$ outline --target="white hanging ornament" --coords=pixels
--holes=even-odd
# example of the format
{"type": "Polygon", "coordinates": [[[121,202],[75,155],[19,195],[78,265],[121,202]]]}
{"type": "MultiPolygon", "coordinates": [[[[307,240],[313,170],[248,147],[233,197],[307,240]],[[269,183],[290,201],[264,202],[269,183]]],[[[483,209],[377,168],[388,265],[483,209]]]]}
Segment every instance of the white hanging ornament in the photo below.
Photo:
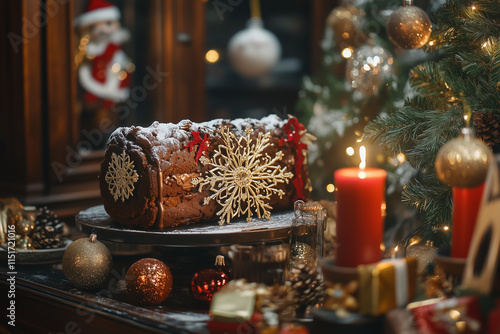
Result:
{"type": "Polygon", "coordinates": [[[240,74],[246,77],[253,78],[261,76],[269,72],[278,61],[281,55],[281,47],[279,41],[273,33],[263,28],[263,23],[260,18],[254,17],[248,21],[247,28],[237,33],[229,40],[228,51],[232,67],[240,74]]]}
{"type": "Polygon", "coordinates": [[[351,58],[348,59],[346,69],[346,74],[348,89],[352,88],[355,92],[359,92],[364,97],[369,97],[378,93],[381,85],[384,81],[385,77],[393,73],[393,64],[394,60],[390,52],[381,47],[372,43],[370,44],[364,45],[355,51],[351,58]]]}

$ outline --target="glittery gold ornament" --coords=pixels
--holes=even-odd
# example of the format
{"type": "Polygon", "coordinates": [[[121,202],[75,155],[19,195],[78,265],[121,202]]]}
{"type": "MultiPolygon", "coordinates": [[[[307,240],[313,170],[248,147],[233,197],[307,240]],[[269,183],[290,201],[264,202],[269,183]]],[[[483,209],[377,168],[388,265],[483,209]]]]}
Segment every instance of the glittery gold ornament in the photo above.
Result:
{"type": "Polygon", "coordinates": [[[420,8],[413,5],[413,1],[403,0],[403,6],[395,10],[388,19],[386,27],[388,35],[392,42],[399,47],[406,49],[414,49],[419,48],[426,44],[431,34],[432,28],[431,22],[425,11],[420,8]]]}
{"type": "Polygon", "coordinates": [[[161,303],[168,297],[171,292],[173,283],[172,275],[168,266],[161,261],[153,258],[145,258],[136,262],[128,269],[125,279],[128,293],[132,296],[136,303],[143,305],[156,305],[161,303]]]}
{"type": "Polygon", "coordinates": [[[394,71],[393,65],[394,60],[390,52],[379,46],[377,46],[372,41],[369,45],[364,45],[355,51],[352,57],[347,60],[346,71],[346,77],[347,83],[351,85],[355,92],[359,93],[364,97],[369,97],[378,94],[381,86],[394,71]]]}
{"type": "Polygon", "coordinates": [[[352,281],[346,284],[326,282],[327,287],[326,290],[326,296],[323,305],[324,308],[335,311],[338,317],[342,318],[348,316],[348,315],[357,311],[359,306],[356,297],[358,290],[359,285],[357,281],[352,281]]]}
{"type": "Polygon", "coordinates": [[[474,137],[472,128],[464,128],[460,137],[451,140],[441,147],[437,154],[435,164],[437,175],[440,181],[451,186],[468,188],[477,186],[484,182],[488,168],[492,153],[488,146],[474,137]]]}
{"type": "Polygon", "coordinates": [[[351,4],[347,4],[334,8],[327,18],[327,23],[333,31],[335,40],[338,46],[342,49],[350,47],[351,48],[356,48],[365,43],[367,39],[367,35],[362,30],[364,13],[362,12],[351,4]]]}
{"type": "Polygon", "coordinates": [[[434,259],[435,254],[438,248],[434,246],[431,242],[427,241],[428,242],[424,243],[423,242],[411,245],[406,249],[406,257],[414,257],[418,258],[417,265],[417,273],[418,273],[424,276],[428,266],[434,259]]]}
{"type": "Polygon", "coordinates": [[[75,286],[82,289],[91,290],[97,289],[104,284],[112,267],[112,258],[110,253],[106,246],[97,240],[96,234],[91,234],[89,238],[81,238],[71,243],[66,250],[63,257],[63,271],[67,279],[75,286]]]}
{"type": "Polygon", "coordinates": [[[292,262],[295,260],[303,260],[307,262],[308,262],[315,259],[315,255],[313,249],[307,244],[299,242],[292,244],[290,251],[291,252],[290,256],[292,260],[292,262]]]}

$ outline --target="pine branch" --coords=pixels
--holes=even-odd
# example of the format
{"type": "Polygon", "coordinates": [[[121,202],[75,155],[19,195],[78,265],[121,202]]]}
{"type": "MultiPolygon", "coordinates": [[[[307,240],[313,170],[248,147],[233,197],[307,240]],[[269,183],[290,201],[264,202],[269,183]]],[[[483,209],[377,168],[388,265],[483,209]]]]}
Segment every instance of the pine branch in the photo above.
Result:
{"type": "Polygon", "coordinates": [[[385,118],[380,117],[366,126],[365,137],[378,143],[391,154],[396,154],[400,151],[405,153],[408,162],[414,167],[420,169],[421,177],[406,184],[401,198],[406,204],[423,212],[430,223],[424,227],[428,237],[446,239],[446,235],[442,234],[437,235],[431,226],[440,225],[451,221],[451,213],[452,201],[450,188],[439,183],[434,172],[434,165],[437,152],[442,145],[459,134],[459,128],[464,125],[460,106],[461,94],[465,95],[471,106],[473,113],[484,112],[500,113],[500,15],[500,2],[491,0],[482,1],[448,0],[436,14],[437,26],[433,31],[425,51],[439,51],[442,58],[437,61],[425,63],[414,68],[411,73],[410,84],[419,95],[406,100],[404,106],[385,118]]]}
{"type": "Polygon", "coordinates": [[[439,225],[451,222],[452,210],[451,187],[441,184],[437,179],[433,170],[423,175],[422,179],[410,181],[405,187],[402,194],[402,201],[408,206],[426,214],[426,220],[439,225]]]}
{"type": "Polygon", "coordinates": [[[438,151],[445,143],[459,134],[459,129],[464,126],[461,109],[453,108],[445,112],[433,110],[426,112],[425,119],[422,126],[423,129],[416,139],[412,148],[408,149],[406,156],[408,161],[414,168],[426,170],[433,170],[436,155],[438,151]]]}

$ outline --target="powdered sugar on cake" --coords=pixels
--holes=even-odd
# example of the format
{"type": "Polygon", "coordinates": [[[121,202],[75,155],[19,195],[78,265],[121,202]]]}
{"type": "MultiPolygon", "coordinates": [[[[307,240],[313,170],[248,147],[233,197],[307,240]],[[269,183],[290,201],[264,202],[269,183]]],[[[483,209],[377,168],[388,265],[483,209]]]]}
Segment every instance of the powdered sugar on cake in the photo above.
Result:
{"type": "Polygon", "coordinates": [[[265,131],[270,131],[277,128],[281,128],[285,124],[286,120],[282,120],[276,115],[270,115],[258,120],[249,118],[232,120],[218,119],[201,123],[195,123],[188,120],[183,120],[177,124],[153,122],[151,126],[147,127],[133,126],[135,127],[121,127],[116,129],[110,137],[110,141],[115,136],[128,136],[130,132],[133,132],[139,143],[150,146],[152,155],[160,161],[164,161],[168,159],[172,152],[180,150],[192,139],[191,132],[195,131],[213,135],[216,130],[223,124],[229,124],[233,125],[233,131],[238,136],[242,135],[247,127],[254,127],[259,126],[264,127],[265,131]],[[158,141],[158,145],[150,145],[154,143],[158,141]]]}

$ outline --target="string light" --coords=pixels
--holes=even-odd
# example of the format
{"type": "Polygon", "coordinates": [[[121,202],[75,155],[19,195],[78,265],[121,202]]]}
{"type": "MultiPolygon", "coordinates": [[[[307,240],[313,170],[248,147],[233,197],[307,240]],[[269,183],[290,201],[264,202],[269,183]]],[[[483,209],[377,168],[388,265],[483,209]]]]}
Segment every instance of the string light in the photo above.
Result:
{"type": "Polygon", "coordinates": [[[361,146],[360,149],[360,154],[361,162],[359,166],[360,169],[365,169],[366,167],[366,148],[363,146],[361,146]]]}
{"type": "Polygon", "coordinates": [[[332,193],[335,191],[335,186],[332,184],[328,184],[326,187],[327,192],[332,193]]]}
{"type": "Polygon", "coordinates": [[[112,66],[111,70],[113,71],[111,72],[118,73],[120,71],[121,67],[122,66],[118,63],[114,63],[112,66]]]}
{"type": "Polygon", "coordinates": [[[212,50],[207,51],[205,58],[206,58],[207,62],[212,63],[214,63],[218,61],[219,59],[219,53],[217,51],[212,49],[212,50]]]}
{"type": "Polygon", "coordinates": [[[352,147],[348,147],[346,150],[346,154],[349,156],[353,156],[355,152],[354,153],[354,148],[352,147]]]}
{"type": "Polygon", "coordinates": [[[342,57],[346,58],[347,59],[351,57],[353,52],[351,48],[344,48],[341,53],[342,57]]]}

